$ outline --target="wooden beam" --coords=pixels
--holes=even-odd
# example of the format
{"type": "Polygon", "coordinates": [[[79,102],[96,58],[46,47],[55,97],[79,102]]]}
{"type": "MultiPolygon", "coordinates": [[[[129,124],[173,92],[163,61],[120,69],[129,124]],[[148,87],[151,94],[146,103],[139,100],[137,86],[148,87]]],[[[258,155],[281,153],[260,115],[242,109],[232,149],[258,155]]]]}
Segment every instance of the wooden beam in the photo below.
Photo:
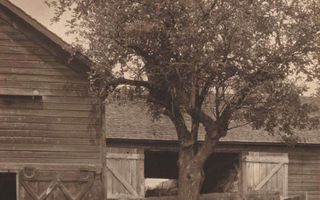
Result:
{"type": "Polygon", "coordinates": [[[106,158],[108,159],[112,158],[110,159],[124,159],[128,160],[129,159],[138,160],[142,160],[144,159],[144,155],[138,154],[129,153],[131,154],[112,153],[107,153],[106,158]]]}
{"type": "Polygon", "coordinates": [[[247,162],[260,163],[289,163],[289,161],[288,157],[285,157],[281,156],[283,157],[267,156],[244,156],[243,159],[243,161],[247,162]]]}
{"type": "MultiPolygon", "coordinates": [[[[111,194],[113,195],[109,195],[108,198],[109,199],[116,200],[120,199],[118,200],[124,200],[122,199],[129,200],[141,200],[145,198],[137,197],[133,197],[132,195],[120,194],[111,194]]],[[[149,196],[148,200],[150,198],[149,196]]],[[[158,200],[158,198],[156,199],[158,200]]],[[[159,199],[161,199],[160,197],[159,199]]],[[[153,200],[155,200],[154,198],[153,200]]]]}
{"type": "Polygon", "coordinates": [[[69,200],[80,200],[92,186],[94,182],[94,180],[89,181],[76,195],[75,197],[72,196],[67,189],[60,180],[57,180],[57,184],[61,190],[66,196],[69,200]]]}
{"type": "MultiPolygon", "coordinates": [[[[95,174],[100,174],[101,172],[101,166],[97,165],[89,164],[64,164],[58,163],[60,164],[55,164],[49,163],[51,164],[44,163],[40,163],[42,164],[32,164],[32,165],[36,170],[59,171],[70,171],[79,170],[83,168],[88,169],[88,170],[97,173],[95,174]]],[[[26,163],[11,163],[3,164],[5,163],[0,163],[0,170],[4,170],[7,171],[7,170],[14,171],[19,171],[23,170],[26,165],[26,163]]]]}
{"type": "Polygon", "coordinates": [[[57,184],[58,182],[56,180],[52,181],[47,189],[39,196],[35,194],[35,193],[27,183],[21,179],[20,180],[21,184],[23,185],[27,192],[31,195],[34,200],[45,200],[49,194],[50,194],[57,184]]]}
{"type": "Polygon", "coordinates": [[[44,171],[44,170],[41,171],[37,170],[34,175],[35,176],[29,177],[24,174],[20,177],[23,181],[29,181],[46,182],[51,181],[59,177],[59,180],[65,182],[87,182],[91,180],[94,180],[94,172],[90,171],[88,174],[87,178],[84,179],[80,177],[79,172],[79,170],[67,171],[54,171],[48,170],[44,171]]]}
{"type": "Polygon", "coordinates": [[[282,187],[283,189],[283,194],[281,195],[286,196],[288,196],[288,175],[289,177],[288,170],[288,166],[289,165],[285,164],[283,165],[284,169],[283,174],[284,172],[283,177],[283,178],[282,182],[283,180],[282,184],[283,183],[282,187]]]}

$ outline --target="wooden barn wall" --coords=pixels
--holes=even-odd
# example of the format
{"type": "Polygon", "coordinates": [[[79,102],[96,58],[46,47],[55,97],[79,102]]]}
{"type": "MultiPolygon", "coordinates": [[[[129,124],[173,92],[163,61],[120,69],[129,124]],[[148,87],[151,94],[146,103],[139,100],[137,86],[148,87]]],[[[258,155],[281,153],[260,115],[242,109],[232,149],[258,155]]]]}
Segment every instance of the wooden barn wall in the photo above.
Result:
{"type": "MultiPolygon", "coordinates": [[[[295,147],[287,147],[283,145],[256,145],[226,144],[220,144],[216,149],[217,152],[223,152],[238,153],[244,155],[246,154],[243,152],[255,152],[278,153],[287,153],[289,158],[288,169],[288,192],[289,196],[300,195],[307,192],[309,200],[316,200],[320,199],[320,147],[318,146],[299,145],[295,147]]],[[[146,150],[175,151],[177,151],[177,143],[172,142],[167,142],[166,144],[162,142],[157,142],[135,141],[133,142],[109,139],[107,141],[108,147],[142,148],[146,150]]]]}
{"type": "Polygon", "coordinates": [[[97,165],[101,164],[100,143],[100,127],[99,108],[93,104],[91,99],[88,94],[88,82],[87,78],[78,74],[67,66],[61,63],[58,59],[25,35],[20,31],[12,26],[3,19],[3,15],[0,15],[0,136],[0,165],[11,163],[54,164],[86,164],[97,165]]]}
{"type": "MultiPolygon", "coordinates": [[[[287,147],[278,145],[272,146],[273,145],[267,146],[244,145],[242,146],[233,146],[232,149],[241,149],[247,151],[266,152],[283,153],[287,153],[289,158],[288,169],[288,192],[289,196],[301,195],[307,192],[308,200],[316,200],[320,199],[320,147],[318,146],[299,145],[295,147],[287,147]]],[[[222,145],[219,149],[226,150],[231,147],[226,147],[222,145]]]]}
{"type": "Polygon", "coordinates": [[[308,200],[320,200],[320,149],[319,149],[315,151],[305,152],[295,152],[289,153],[289,185],[288,183],[289,189],[289,193],[292,195],[300,194],[303,192],[308,192],[308,200]]]}

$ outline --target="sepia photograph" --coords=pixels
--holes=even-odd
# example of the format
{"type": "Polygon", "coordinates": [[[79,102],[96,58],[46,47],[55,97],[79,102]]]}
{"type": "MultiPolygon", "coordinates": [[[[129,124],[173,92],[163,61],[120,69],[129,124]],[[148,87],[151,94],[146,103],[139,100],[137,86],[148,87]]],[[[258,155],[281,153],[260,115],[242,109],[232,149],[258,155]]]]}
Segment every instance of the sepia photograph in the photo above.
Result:
{"type": "Polygon", "coordinates": [[[320,0],[0,0],[0,200],[320,200],[320,0]]]}

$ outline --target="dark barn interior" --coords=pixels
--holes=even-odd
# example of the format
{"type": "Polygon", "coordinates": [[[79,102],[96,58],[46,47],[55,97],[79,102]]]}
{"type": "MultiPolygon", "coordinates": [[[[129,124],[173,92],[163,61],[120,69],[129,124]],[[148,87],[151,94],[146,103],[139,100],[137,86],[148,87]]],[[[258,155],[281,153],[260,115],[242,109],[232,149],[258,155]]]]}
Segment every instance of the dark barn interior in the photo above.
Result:
{"type": "Polygon", "coordinates": [[[16,173],[0,173],[0,198],[6,200],[15,200],[17,199],[16,194],[16,173]]]}
{"type": "MultiPolygon", "coordinates": [[[[234,191],[238,191],[238,178],[239,158],[239,154],[235,153],[214,153],[210,155],[204,167],[205,179],[202,186],[201,194],[210,193],[218,193],[234,191]]],[[[162,151],[145,151],[145,178],[151,178],[174,179],[178,179],[178,167],[177,163],[178,159],[178,152],[162,151]]]]}
{"type": "Polygon", "coordinates": [[[202,187],[201,194],[212,193],[234,192],[238,190],[238,181],[239,158],[239,154],[235,153],[214,153],[209,156],[204,166],[205,178],[202,187]]]}

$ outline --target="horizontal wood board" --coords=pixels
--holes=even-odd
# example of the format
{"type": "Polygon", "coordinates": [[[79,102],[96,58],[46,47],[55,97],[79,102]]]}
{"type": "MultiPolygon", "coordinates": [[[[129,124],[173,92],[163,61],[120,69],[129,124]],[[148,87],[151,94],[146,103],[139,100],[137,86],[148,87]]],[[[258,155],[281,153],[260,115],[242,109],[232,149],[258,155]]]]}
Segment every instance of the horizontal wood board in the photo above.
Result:
{"type": "Polygon", "coordinates": [[[318,154],[304,152],[302,155],[294,152],[290,153],[289,156],[290,163],[289,166],[289,194],[296,195],[307,192],[309,200],[316,200],[320,199],[320,148],[318,154]]]}
{"type": "Polygon", "coordinates": [[[11,16],[3,18],[5,11],[0,16],[0,163],[36,163],[93,164],[97,164],[101,163],[100,147],[101,133],[100,111],[98,105],[93,103],[91,96],[88,92],[89,87],[89,83],[88,79],[60,61],[60,58],[52,54],[33,38],[28,37],[20,28],[25,28],[20,25],[14,27],[7,21],[11,16]]]}

